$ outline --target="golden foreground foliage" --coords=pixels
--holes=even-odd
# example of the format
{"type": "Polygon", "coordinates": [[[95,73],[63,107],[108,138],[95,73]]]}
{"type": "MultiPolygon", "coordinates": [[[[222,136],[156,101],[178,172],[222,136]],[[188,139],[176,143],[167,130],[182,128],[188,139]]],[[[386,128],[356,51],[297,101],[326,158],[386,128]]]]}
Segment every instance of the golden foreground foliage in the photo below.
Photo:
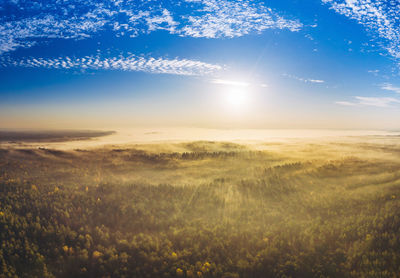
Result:
{"type": "Polygon", "coordinates": [[[309,140],[292,139],[281,142],[260,143],[196,142],[114,146],[66,151],[45,148],[35,149],[1,148],[0,156],[0,277],[399,277],[400,271],[400,137],[367,137],[309,140]]]}

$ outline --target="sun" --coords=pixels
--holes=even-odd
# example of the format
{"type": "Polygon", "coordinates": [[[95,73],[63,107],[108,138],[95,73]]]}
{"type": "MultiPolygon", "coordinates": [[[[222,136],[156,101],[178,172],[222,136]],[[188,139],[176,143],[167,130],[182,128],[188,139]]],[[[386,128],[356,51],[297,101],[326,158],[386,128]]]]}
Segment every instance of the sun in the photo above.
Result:
{"type": "Polygon", "coordinates": [[[241,111],[245,108],[247,107],[249,100],[249,93],[246,89],[245,87],[233,86],[229,86],[224,93],[224,101],[227,109],[232,110],[237,112],[241,111]]]}
{"type": "Polygon", "coordinates": [[[216,85],[217,91],[220,98],[221,112],[228,116],[243,116],[249,112],[252,105],[253,100],[254,96],[253,92],[254,86],[250,83],[246,81],[241,80],[227,79],[213,79],[211,82],[216,85]]]}

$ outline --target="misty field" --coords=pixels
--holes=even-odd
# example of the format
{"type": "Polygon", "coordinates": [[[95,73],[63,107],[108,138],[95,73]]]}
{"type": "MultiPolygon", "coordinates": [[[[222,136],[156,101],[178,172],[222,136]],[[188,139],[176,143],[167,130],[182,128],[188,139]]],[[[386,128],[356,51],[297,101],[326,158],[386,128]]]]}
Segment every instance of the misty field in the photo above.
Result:
{"type": "Polygon", "coordinates": [[[400,277],[400,138],[395,136],[370,136],[335,139],[291,139],[273,142],[242,143],[205,141],[132,145],[111,145],[95,148],[63,150],[43,147],[26,148],[5,146],[0,149],[0,277],[264,277],[400,277]]]}

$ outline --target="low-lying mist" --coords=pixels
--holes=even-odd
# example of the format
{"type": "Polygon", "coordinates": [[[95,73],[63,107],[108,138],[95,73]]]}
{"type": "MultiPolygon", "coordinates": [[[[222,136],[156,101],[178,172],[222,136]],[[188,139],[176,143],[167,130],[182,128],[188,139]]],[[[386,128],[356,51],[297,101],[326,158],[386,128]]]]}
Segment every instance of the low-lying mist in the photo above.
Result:
{"type": "MultiPolygon", "coordinates": [[[[112,135],[87,141],[15,144],[9,142],[0,146],[0,262],[6,274],[23,277],[281,277],[395,277],[400,271],[400,242],[397,235],[400,231],[400,143],[397,136],[353,134],[349,136],[269,137],[268,141],[237,137],[233,140],[185,140],[178,133],[170,136],[175,140],[136,142],[133,138],[143,140],[133,134],[128,141],[118,144],[112,135]]],[[[142,131],[141,136],[158,137],[161,131],[142,131]]],[[[235,131],[217,131],[226,135],[235,131]]]]}

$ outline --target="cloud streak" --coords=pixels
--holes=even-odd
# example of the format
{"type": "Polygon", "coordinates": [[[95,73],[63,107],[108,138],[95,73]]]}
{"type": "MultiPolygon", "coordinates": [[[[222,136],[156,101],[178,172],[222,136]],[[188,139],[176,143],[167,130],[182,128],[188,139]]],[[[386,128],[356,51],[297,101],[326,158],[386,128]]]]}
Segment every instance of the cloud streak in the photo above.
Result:
{"type": "Polygon", "coordinates": [[[355,101],[351,102],[347,101],[339,101],[335,102],[336,104],[344,106],[365,106],[384,107],[388,107],[393,104],[399,104],[400,100],[395,98],[387,97],[369,97],[355,96],[355,101]]]}
{"type": "Polygon", "coordinates": [[[381,88],[384,90],[390,91],[400,94],[400,87],[396,87],[391,84],[387,83],[383,84],[381,88]]]}
{"type": "Polygon", "coordinates": [[[48,1],[41,3],[33,0],[17,1],[4,0],[4,5],[0,12],[0,54],[18,49],[22,47],[30,47],[42,39],[48,40],[57,38],[68,39],[82,39],[90,37],[102,31],[112,32],[116,36],[127,36],[134,37],[160,30],[179,36],[214,38],[232,38],[254,33],[260,33],[267,29],[287,29],[291,31],[296,31],[303,27],[299,21],[285,19],[276,12],[260,3],[255,3],[249,0],[189,0],[171,1],[149,0],[92,0],[48,1]]]}
{"type": "Polygon", "coordinates": [[[321,84],[326,82],[324,80],[308,78],[304,78],[288,74],[283,74],[283,76],[290,78],[306,83],[312,83],[321,84]]]}
{"type": "Polygon", "coordinates": [[[250,86],[250,83],[244,82],[235,81],[219,79],[213,79],[212,78],[211,83],[216,84],[222,85],[235,86],[242,87],[246,87],[250,86]]]}
{"type": "Polygon", "coordinates": [[[71,57],[45,58],[29,58],[16,61],[9,58],[3,58],[0,62],[0,67],[7,67],[11,66],[18,67],[36,68],[57,69],[69,70],[73,69],[78,70],[109,70],[132,71],[138,71],[150,73],[163,74],[185,75],[189,76],[200,75],[206,75],[214,73],[223,69],[221,65],[212,64],[194,60],[182,59],[174,58],[176,59],[152,58],[139,57],[132,55],[125,57],[121,56],[109,58],[103,58],[99,56],[87,56],[79,58],[71,57]]]}
{"type": "Polygon", "coordinates": [[[268,86],[267,84],[263,83],[251,83],[243,81],[237,81],[222,79],[212,79],[211,78],[210,83],[223,86],[238,87],[245,87],[243,88],[250,87],[256,87],[267,88],[268,86]]]}

